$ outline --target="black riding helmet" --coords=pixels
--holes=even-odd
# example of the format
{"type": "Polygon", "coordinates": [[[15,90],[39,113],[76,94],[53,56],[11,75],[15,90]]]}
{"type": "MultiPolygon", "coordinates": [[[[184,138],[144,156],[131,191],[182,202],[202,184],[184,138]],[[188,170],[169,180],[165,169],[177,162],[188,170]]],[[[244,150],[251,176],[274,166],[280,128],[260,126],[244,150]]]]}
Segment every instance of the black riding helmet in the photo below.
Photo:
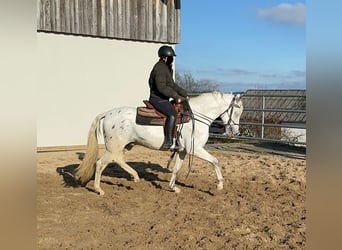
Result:
{"type": "Polygon", "coordinates": [[[175,52],[171,46],[163,45],[165,46],[161,46],[158,51],[158,56],[161,57],[165,56],[166,57],[176,56],[175,52]]]}

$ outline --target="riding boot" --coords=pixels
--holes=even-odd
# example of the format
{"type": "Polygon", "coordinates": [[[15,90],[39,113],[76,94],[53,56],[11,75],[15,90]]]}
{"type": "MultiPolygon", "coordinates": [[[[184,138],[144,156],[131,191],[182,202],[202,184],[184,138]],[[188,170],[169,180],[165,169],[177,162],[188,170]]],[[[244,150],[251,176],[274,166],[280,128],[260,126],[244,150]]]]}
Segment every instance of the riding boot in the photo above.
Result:
{"type": "Polygon", "coordinates": [[[174,116],[170,115],[167,119],[165,125],[165,136],[163,144],[160,149],[163,150],[169,150],[169,149],[173,150],[177,150],[177,146],[175,145],[173,145],[173,133],[176,121],[176,119],[174,116]]]}

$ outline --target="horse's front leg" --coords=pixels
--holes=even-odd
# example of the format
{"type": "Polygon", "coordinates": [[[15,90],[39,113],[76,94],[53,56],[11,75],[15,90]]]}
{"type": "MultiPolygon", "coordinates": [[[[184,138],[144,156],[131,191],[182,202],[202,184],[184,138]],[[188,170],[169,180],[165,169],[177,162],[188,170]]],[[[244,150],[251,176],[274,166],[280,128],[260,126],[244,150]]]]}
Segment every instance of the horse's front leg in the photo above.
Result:
{"type": "Polygon", "coordinates": [[[202,148],[196,148],[194,152],[194,155],[198,157],[211,163],[214,167],[217,179],[217,188],[218,190],[222,190],[223,188],[223,183],[224,179],[222,175],[221,170],[218,164],[218,160],[213,156],[207,152],[204,148],[200,147],[202,148]]]}
{"type": "Polygon", "coordinates": [[[173,191],[176,193],[180,193],[180,188],[176,187],[175,184],[177,176],[178,173],[182,166],[182,164],[186,155],[186,151],[184,150],[185,151],[178,152],[176,155],[177,158],[176,159],[171,178],[169,185],[172,192],[173,191]]]}

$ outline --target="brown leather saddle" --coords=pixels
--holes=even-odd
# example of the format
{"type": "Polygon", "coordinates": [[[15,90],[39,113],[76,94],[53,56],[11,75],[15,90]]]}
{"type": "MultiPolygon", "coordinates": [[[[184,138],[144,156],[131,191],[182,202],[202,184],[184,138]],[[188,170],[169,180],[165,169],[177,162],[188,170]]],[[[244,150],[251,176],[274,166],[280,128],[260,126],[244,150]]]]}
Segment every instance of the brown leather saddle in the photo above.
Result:
{"type": "MultiPolygon", "coordinates": [[[[146,107],[137,107],[136,124],[143,125],[147,125],[164,126],[167,116],[160,112],[155,109],[151,103],[147,100],[142,100],[146,107]]],[[[191,120],[191,116],[189,112],[184,110],[181,104],[179,104],[172,102],[172,103],[178,114],[176,124],[186,123],[190,121],[191,120]]]]}

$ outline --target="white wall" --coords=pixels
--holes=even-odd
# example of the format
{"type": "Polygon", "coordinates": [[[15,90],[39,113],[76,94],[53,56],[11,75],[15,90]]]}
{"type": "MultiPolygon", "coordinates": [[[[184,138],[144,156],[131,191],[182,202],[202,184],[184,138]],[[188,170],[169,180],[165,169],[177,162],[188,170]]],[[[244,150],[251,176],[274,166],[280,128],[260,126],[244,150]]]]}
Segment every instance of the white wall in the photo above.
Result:
{"type": "Polygon", "coordinates": [[[118,106],[142,106],[142,100],[149,97],[148,79],[150,71],[158,59],[157,51],[161,44],[115,40],[41,33],[37,34],[38,73],[37,94],[38,98],[37,117],[37,147],[56,146],[85,145],[90,124],[97,114],[118,106]]]}

